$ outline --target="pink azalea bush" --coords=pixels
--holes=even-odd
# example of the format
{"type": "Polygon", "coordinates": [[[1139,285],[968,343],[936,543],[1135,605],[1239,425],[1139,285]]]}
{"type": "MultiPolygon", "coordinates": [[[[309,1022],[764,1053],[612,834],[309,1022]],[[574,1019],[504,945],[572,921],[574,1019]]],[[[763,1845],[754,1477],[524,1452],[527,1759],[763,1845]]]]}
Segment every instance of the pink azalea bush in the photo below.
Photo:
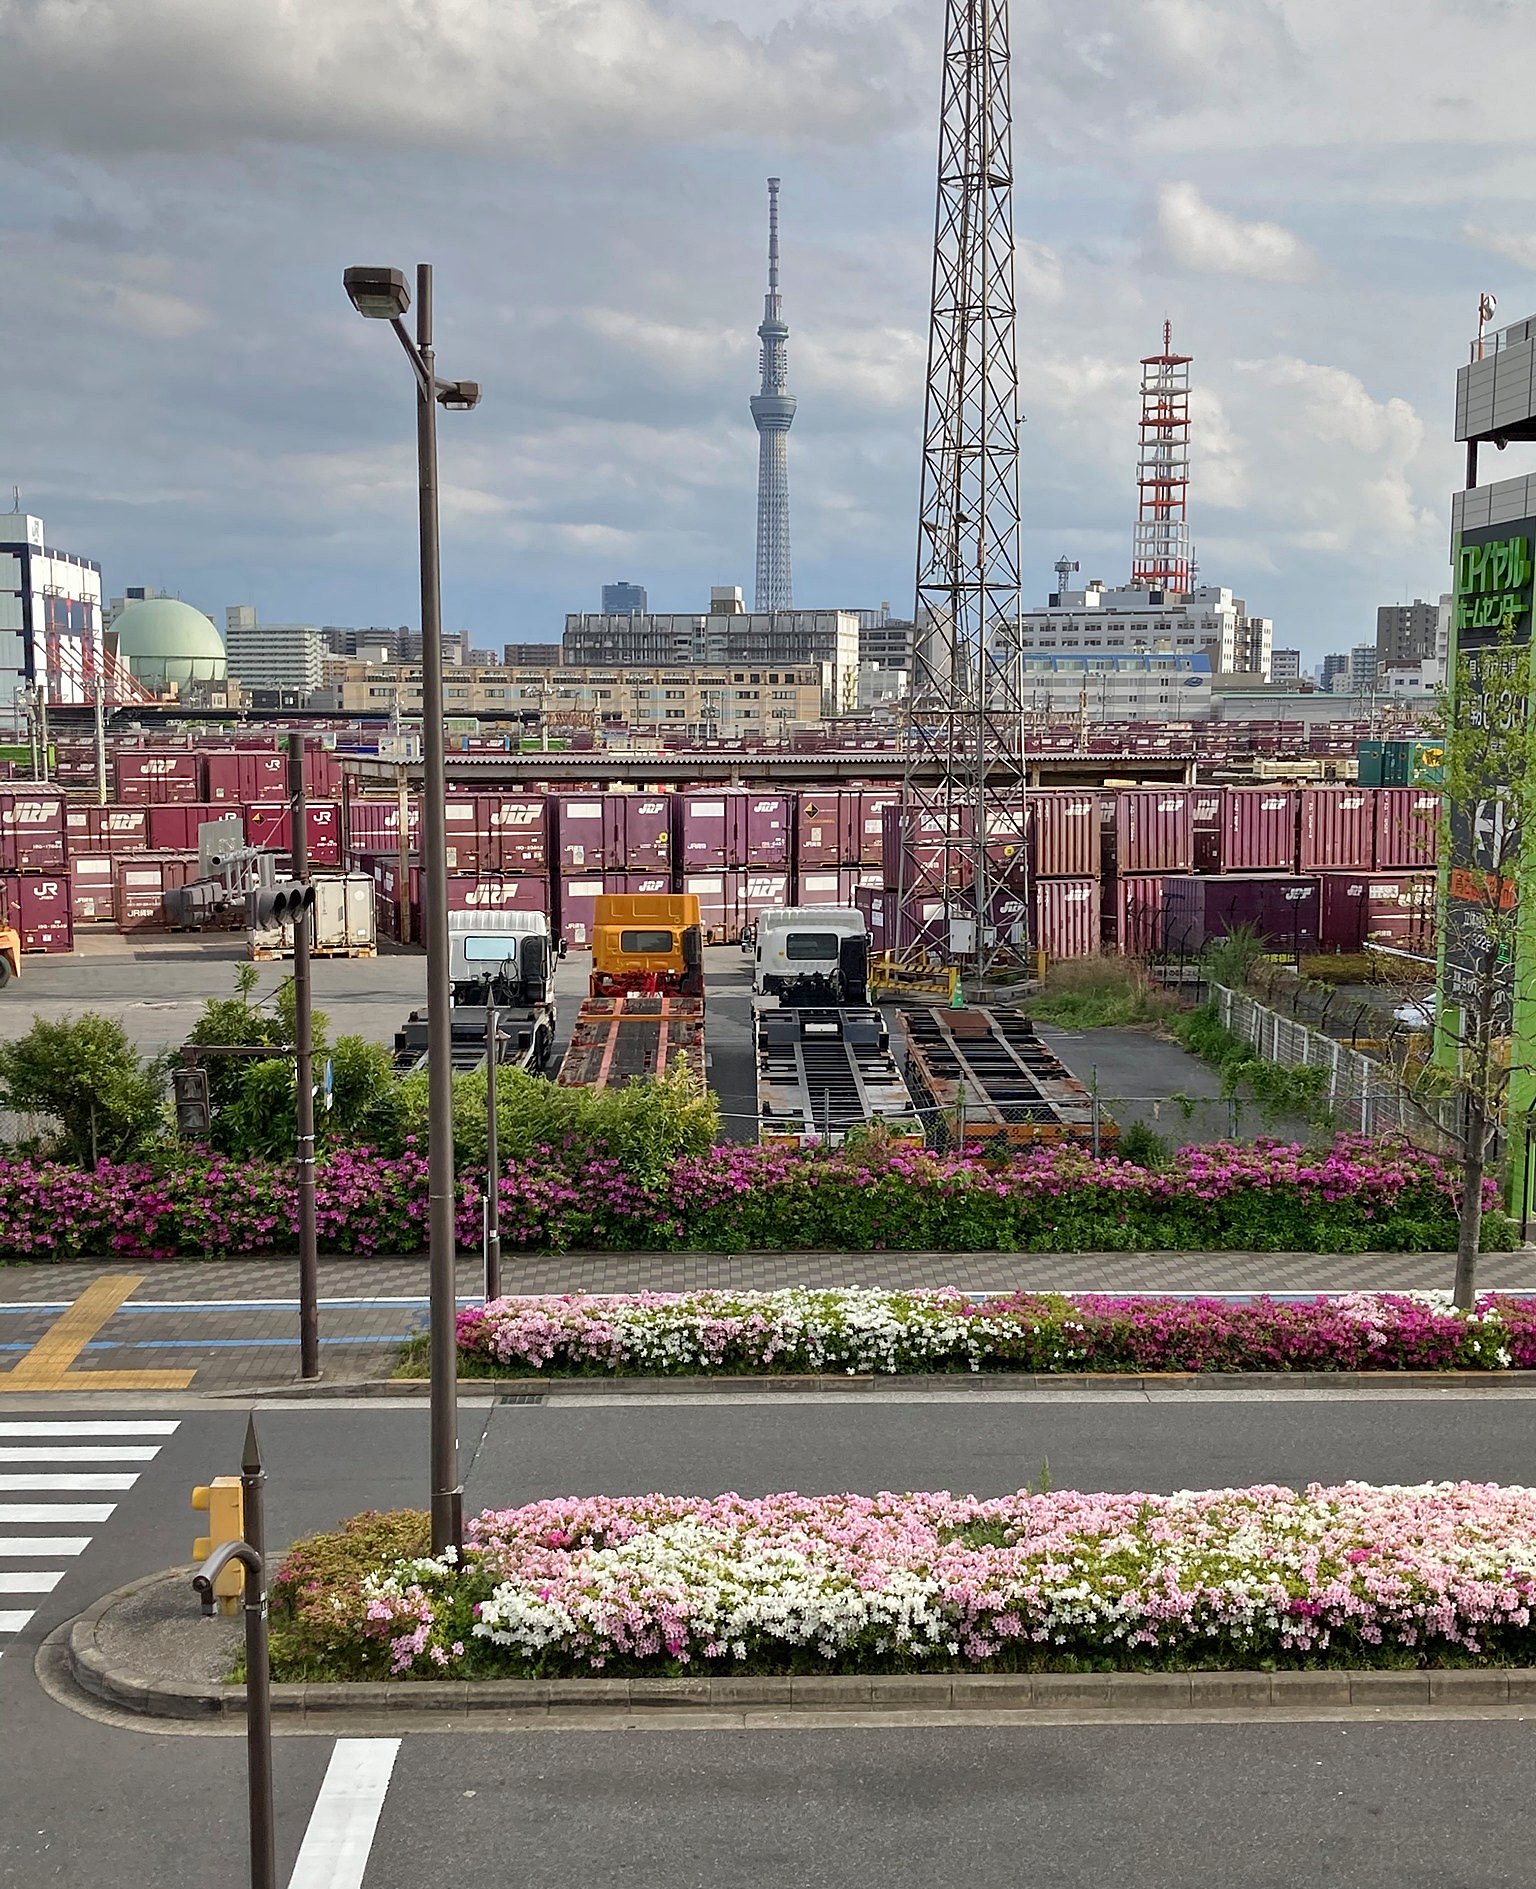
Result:
{"type": "MultiPolygon", "coordinates": [[[[1037,1150],[999,1167],[973,1154],[933,1154],[893,1145],[829,1151],[723,1146],[673,1161],[659,1179],[642,1178],[611,1157],[546,1150],[507,1166],[499,1179],[504,1243],[533,1250],[799,1249],[997,1251],[1144,1250],[1442,1250],[1455,1244],[1456,1180],[1441,1161],[1406,1144],[1345,1136],[1323,1151],[1275,1142],[1185,1149],[1168,1168],[1154,1171],[1064,1147],[1037,1150]]],[[[91,1173],[47,1160],[0,1159],[0,1261],[292,1252],[296,1237],[296,1194],[291,1165],[188,1152],[160,1162],[103,1163],[91,1173]]],[[[327,1153],[316,1168],[321,1249],[361,1255],[418,1252],[425,1243],[427,1168],[424,1149],[410,1144],[397,1156],[353,1148],[327,1153]]],[[[482,1175],[468,1170],[459,1175],[457,1229],[466,1250],[480,1242],[482,1175]]],[[[1500,1219],[1490,1217],[1489,1239],[1506,1237],[1500,1219]]]]}
{"type": "Polygon", "coordinates": [[[276,1577],[274,1657],[280,1677],[395,1677],[1157,1668],[1529,1662],[1536,1654],[1536,1490],[1464,1483],[1381,1488],[1349,1483],[1156,1494],[1022,1493],[990,1501],[944,1493],[696,1498],[673,1496],[554,1498],[471,1521],[463,1559],[346,1557],[344,1535],[300,1544],[276,1577]]]}
{"type": "Polygon", "coordinates": [[[1471,1316],[1457,1311],[1443,1294],[1357,1293],[1297,1301],[1017,1293],[977,1298],[955,1292],[795,1288],[756,1293],[513,1296],[459,1311],[456,1332],[462,1365],[476,1375],[673,1375],[749,1373],[1115,1372],[1328,1371],[1532,1368],[1536,1363],[1536,1304],[1488,1293],[1471,1316]]]}

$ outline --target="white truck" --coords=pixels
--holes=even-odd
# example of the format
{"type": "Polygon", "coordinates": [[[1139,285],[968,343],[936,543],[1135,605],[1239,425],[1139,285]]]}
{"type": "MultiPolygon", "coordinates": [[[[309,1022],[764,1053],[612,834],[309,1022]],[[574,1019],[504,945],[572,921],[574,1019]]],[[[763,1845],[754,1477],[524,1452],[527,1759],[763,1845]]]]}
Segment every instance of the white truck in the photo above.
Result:
{"type": "Polygon", "coordinates": [[[863,916],[855,908],[832,906],[781,907],[764,912],[742,946],[754,953],[753,991],[756,996],[777,997],[785,1007],[824,1006],[863,1006],[869,1003],[869,936],[863,916]]]}
{"type": "MultiPolygon", "coordinates": [[[[496,1009],[497,1060],[539,1073],[549,1061],[555,1035],[554,967],[565,948],[554,941],[544,913],[476,911],[450,913],[451,1051],[455,1072],[479,1068],[485,1063],[489,1007],[496,1009]]],[[[395,1067],[404,1073],[426,1066],[428,1040],[427,1012],[415,1011],[394,1038],[395,1067]]]]}

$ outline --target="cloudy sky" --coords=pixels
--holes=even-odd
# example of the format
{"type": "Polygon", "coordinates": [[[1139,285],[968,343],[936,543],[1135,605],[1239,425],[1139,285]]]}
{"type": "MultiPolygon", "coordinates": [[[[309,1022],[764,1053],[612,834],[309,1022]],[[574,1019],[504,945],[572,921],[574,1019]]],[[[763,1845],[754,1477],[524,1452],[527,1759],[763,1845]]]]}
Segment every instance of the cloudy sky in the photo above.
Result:
{"type": "MultiPolygon", "coordinates": [[[[487,645],[557,636],[566,608],[596,608],[603,580],[639,580],[658,608],[699,608],[713,582],[751,583],[756,442],[749,416],[763,278],[764,176],[781,174],[791,381],[801,401],[790,448],[797,602],[911,606],[941,0],[13,0],[0,0],[0,491],[16,484],[58,544],[98,557],[109,593],[136,582],[171,589],[212,612],[249,600],[269,619],[362,624],[416,621],[411,388],[397,348],[345,305],[339,278],[347,262],[436,263],[441,369],[485,383],[479,412],[443,418],[446,617],[487,645]]],[[[1453,384],[1485,288],[1511,320],[1536,310],[1536,123],[1529,110],[1536,56],[1525,0],[1013,0],[1027,599],[1041,601],[1058,554],[1113,583],[1127,576],[1133,510],[1137,358],[1154,348],[1165,313],[1196,366],[1192,523],[1205,579],[1233,586],[1311,658],[1373,633],[1375,604],[1443,588],[1447,502],[1460,457],[1450,437],[1453,384]]]]}

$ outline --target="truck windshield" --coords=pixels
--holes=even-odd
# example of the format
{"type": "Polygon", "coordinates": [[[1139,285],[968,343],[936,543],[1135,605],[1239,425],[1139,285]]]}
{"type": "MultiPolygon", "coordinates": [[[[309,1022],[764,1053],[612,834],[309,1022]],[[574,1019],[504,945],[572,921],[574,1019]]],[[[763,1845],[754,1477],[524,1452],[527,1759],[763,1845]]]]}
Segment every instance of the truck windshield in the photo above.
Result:
{"type": "Polygon", "coordinates": [[[785,958],[791,961],[834,960],[839,956],[839,935],[832,932],[789,932],[786,937],[784,947],[785,958]]]}
{"type": "Polygon", "coordinates": [[[620,932],[620,947],[623,952],[634,954],[669,954],[675,949],[674,935],[669,930],[651,930],[627,929],[620,932]]]}
{"type": "Polygon", "coordinates": [[[466,962],[499,962],[517,956],[519,934],[496,934],[492,935],[464,935],[461,940],[463,955],[466,962]]]}

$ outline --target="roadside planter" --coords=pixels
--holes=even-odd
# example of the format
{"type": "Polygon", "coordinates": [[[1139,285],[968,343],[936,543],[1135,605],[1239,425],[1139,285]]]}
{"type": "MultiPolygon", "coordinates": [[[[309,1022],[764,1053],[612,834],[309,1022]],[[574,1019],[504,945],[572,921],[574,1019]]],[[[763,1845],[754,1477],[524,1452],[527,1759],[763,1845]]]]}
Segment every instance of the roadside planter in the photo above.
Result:
{"type": "MultiPolygon", "coordinates": [[[[920,1291],[786,1289],[759,1293],[513,1296],[463,1310],[456,1319],[461,1368],[475,1376],[681,1376],[741,1374],[1124,1373],[1503,1371],[1536,1367],[1536,1304],[1486,1293],[1470,1315],[1454,1309],[1445,1293],[1354,1293],[1293,1301],[1015,1293],[972,1298],[952,1290],[920,1291]]],[[[425,1351],[419,1342],[406,1357],[405,1373],[425,1372],[425,1351]]]]}
{"type": "Polygon", "coordinates": [[[993,1501],[940,1493],[700,1499],[665,1495],[551,1499],[472,1520],[462,1566],[408,1551],[427,1529],[419,1515],[362,1516],[344,1530],[297,1544],[273,1583],[275,1677],[286,1681],[820,1674],[1102,1672],[1529,1665],[1536,1650],[1536,1490],[1446,1482],[1413,1487],[1259,1487],[1166,1495],[1025,1491],[993,1501]]]}

